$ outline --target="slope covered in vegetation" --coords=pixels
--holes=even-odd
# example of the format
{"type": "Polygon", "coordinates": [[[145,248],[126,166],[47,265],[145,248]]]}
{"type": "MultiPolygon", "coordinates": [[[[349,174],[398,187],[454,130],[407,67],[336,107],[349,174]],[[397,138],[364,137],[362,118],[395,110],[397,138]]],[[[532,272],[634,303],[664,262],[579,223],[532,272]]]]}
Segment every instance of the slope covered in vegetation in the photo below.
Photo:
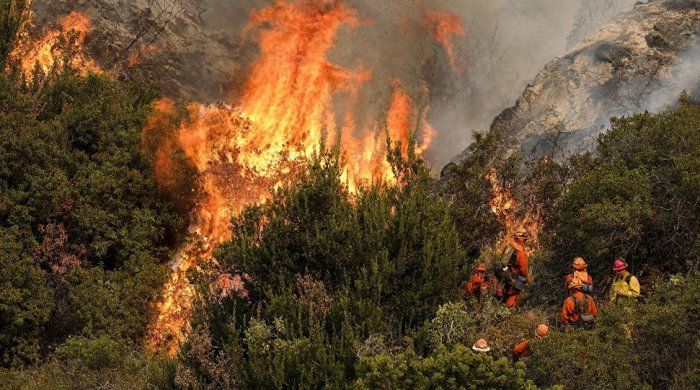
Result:
{"type": "MultiPolygon", "coordinates": [[[[149,88],[103,76],[76,77],[68,71],[52,74],[44,83],[28,86],[11,75],[0,75],[0,387],[13,388],[393,388],[547,388],[560,385],[571,388],[692,388],[700,386],[700,317],[697,310],[700,256],[700,105],[687,97],[666,112],[615,119],[607,134],[599,138],[596,154],[575,155],[566,161],[530,160],[518,155],[494,159],[499,140],[492,134],[478,135],[462,163],[446,166],[439,179],[431,178],[424,162],[409,152],[405,159],[397,146],[388,157],[398,178],[396,185],[376,185],[351,195],[342,179],[342,158],[332,151],[318,154],[299,178],[276,192],[270,202],[249,208],[232,221],[233,238],[218,249],[216,269],[190,275],[200,292],[189,338],[175,357],[157,356],[143,349],[144,334],[154,302],[167,276],[166,262],[185,227],[184,217],[154,182],[152,160],[140,134],[155,95],[149,88]],[[476,301],[462,297],[461,286],[479,260],[500,268],[504,262],[494,248],[503,227],[488,205],[494,194],[492,184],[483,176],[492,168],[520,204],[519,212],[536,211],[540,226],[538,245],[531,260],[533,278],[517,311],[506,310],[497,300],[486,300],[478,310],[476,301]],[[595,297],[602,309],[593,330],[562,330],[559,324],[563,279],[574,256],[584,256],[596,281],[595,297]],[[607,305],[610,264],[615,256],[625,256],[642,283],[644,300],[632,308],[607,305]],[[531,337],[537,324],[544,322],[552,328],[547,338],[532,340],[533,356],[514,364],[509,351],[518,340],[531,337]],[[493,348],[489,355],[473,353],[470,345],[483,336],[493,348]],[[243,282],[232,289],[230,280],[243,282]]],[[[0,63],[4,63],[18,20],[0,13],[0,63]]],[[[0,0],[3,12],[10,2],[0,0]]]]}

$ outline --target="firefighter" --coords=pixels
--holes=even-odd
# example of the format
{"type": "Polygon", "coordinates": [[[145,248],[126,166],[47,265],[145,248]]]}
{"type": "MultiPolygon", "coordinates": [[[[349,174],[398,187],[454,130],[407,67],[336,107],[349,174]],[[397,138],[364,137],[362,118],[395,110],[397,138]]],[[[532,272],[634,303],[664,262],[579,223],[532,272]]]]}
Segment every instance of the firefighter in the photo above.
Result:
{"type": "Polygon", "coordinates": [[[506,307],[513,309],[517,307],[519,293],[524,289],[524,285],[531,280],[528,271],[528,257],[525,246],[530,236],[523,228],[515,233],[511,245],[514,250],[510,258],[506,271],[507,271],[506,280],[507,288],[504,300],[506,307]]]}
{"type": "Polygon", "coordinates": [[[475,271],[466,284],[464,291],[464,296],[466,297],[473,294],[477,299],[481,303],[485,294],[489,293],[498,298],[502,298],[502,291],[497,280],[487,273],[487,269],[484,263],[479,263],[475,269],[475,271]]]}
{"type": "Polygon", "coordinates": [[[615,278],[612,285],[611,292],[611,302],[616,303],[624,303],[635,302],[640,295],[640,284],[637,278],[627,271],[628,265],[623,258],[619,257],[615,259],[612,270],[615,274],[615,278]]]}
{"type": "MultiPolygon", "coordinates": [[[[513,353],[514,361],[518,361],[522,358],[528,357],[532,355],[532,350],[530,344],[528,340],[523,340],[517,344],[513,348],[513,353]]],[[[536,329],[535,334],[537,338],[542,338],[548,333],[549,329],[548,325],[543,324],[539,324],[536,329]]]]}
{"type": "Polygon", "coordinates": [[[573,278],[568,287],[570,294],[564,301],[561,314],[561,320],[564,325],[570,325],[580,327],[592,327],[594,320],[598,313],[595,302],[591,296],[582,292],[583,284],[578,278],[573,278]]]}
{"type": "Polygon", "coordinates": [[[472,347],[473,350],[480,353],[486,353],[490,351],[491,351],[491,349],[488,345],[487,341],[484,339],[480,339],[476,341],[476,342],[472,347]]]}
{"type": "Polygon", "coordinates": [[[486,266],[482,262],[476,266],[475,271],[470,278],[465,288],[464,294],[465,296],[473,294],[478,298],[488,289],[487,280],[487,276],[486,274],[487,270],[486,266]]]}
{"type": "Polygon", "coordinates": [[[583,287],[582,291],[589,294],[593,292],[593,281],[590,275],[587,271],[587,265],[583,258],[579,257],[576,257],[572,265],[573,272],[567,275],[566,276],[564,286],[565,291],[568,289],[569,284],[574,277],[576,277],[583,283],[583,287]]]}

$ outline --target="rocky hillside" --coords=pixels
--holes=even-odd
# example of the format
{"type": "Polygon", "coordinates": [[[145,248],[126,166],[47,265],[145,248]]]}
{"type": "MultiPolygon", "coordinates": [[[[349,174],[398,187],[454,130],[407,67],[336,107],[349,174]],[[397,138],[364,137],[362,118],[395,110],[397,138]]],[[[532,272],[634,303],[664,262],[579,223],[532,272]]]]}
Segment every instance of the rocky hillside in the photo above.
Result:
{"type": "Polygon", "coordinates": [[[500,138],[503,153],[520,150],[526,153],[545,154],[555,157],[561,157],[572,152],[592,149],[596,137],[609,125],[609,117],[626,115],[646,110],[655,111],[675,102],[684,90],[692,94],[697,93],[700,83],[700,1],[694,0],[663,1],[659,0],[643,4],[637,3],[632,10],[621,14],[599,30],[589,35],[564,55],[549,62],[526,88],[514,106],[503,111],[492,123],[491,131],[500,138]]]}
{"type": "MultiPolygon", "coordinates": [[[[93,57],[99,61],[102,68],[126,78],[141,78],[157,85],[167,94],[205,101],[224,98],[231,74],[235,74],[236,64],[233,58],[235,52],[229,40],[218,30],[210,27],[201,19],[204,12],[201,1],[161,0],[134,0],[130,1],[112,0],[88,1],[72,0],[32,1],[33,29],[44,29],[54,27],[69,10],[83,13],[91,19],[91,31],[86,40],[86,44],[93,57]]],[[[39,30],[31,34],[41,34],[39,30]]]]}

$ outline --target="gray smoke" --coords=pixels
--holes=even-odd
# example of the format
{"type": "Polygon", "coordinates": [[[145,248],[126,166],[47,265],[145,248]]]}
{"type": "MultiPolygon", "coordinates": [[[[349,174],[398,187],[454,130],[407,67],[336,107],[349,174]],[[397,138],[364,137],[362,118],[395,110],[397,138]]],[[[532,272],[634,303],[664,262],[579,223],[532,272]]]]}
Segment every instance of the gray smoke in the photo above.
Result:
{"type": "MultiPolygon", "coordinates": [[[[366,128],[369,121],[387,108],[394,80],[399,80],[418,104],[431,106],[429,119],[438,132],[427,158],[437,170],[469,144],[472,130],[486,130],[495,116],[505,108],[511,106],[527,84],[545,63],[563,52],[589,31],[593,31],[627,6],[633,0],[400,0],[390,1],[368,0],[344,0],[345,5],[356,10],[361,19],[369,22],[357,28],[345,27],[340,30],[334,50],[329,54],[331,61],[349,69],[372,69],[372,78],[361,91],[357,119],[359,128],[366,128]],[[453,72],[445,51],[420,25],[425,11],[446,11],[459,15],[466,30],[466,36],[454,38],[456,54],[466,62],[466,71],[460,75],[453,72]],[[423,88],[425,83],[431,94],[426,98],[423,88]]],[[[96,55],[110,66],[147,44],[154,43],[159,49],[147,79],[157,80],[167,94],[209,102],[231,99],[230,92],[245,79],[247,67],[258,55],[256,44],[241,35],[252,11],[273,4],[275,0],[122,0],[35,0],[32,4],[41,24],[55,22],[70,10],[84,10],[92,15],[94,30],[91,40],[96,55]]]]}
{"type": "MultiPolygon", "coordinates": [[[[451,0],[399,1],[347,0],[346,4],[356,10],[361,18],[372,20],[371,24],[357,28],[341,29],[335,49],[330,55],[332,61],[353,70],[362,66],[373,71],[373,78],[362,92],[360,112],[368,114],[358,118],[360,127],[386,107],[393,80],[398,78],[416,101],[430,105],[430,120],[438,132],[428,158],[437,169],[469,144],[472,130],[486,130],[495,116],[514,102],[526,85],[543,65],[590,32],[607,22],[619,12],[630,8],[633,1],[589,0],[562,1],[558,0],[451,0]],[[460,15],[467,34],[454,40],[456,51],[467,63],[467,71],[461,75],[454,74],[443,48],[420,29],[419,23],[424,11],[446,11],[460,15]],[[428,83],[430,91],[429,100],[424,99],[420,82],[428,83]]],[[[223,0],[201,1],[203,19],[211,28],[220,30],[230,41],[240,41],[240,33],[252,10],[271,4],[270,0],[227,1],[223,0]]],[[[255,57],[255,47],[240,45],[239,60],[246,61],[255,57]]]]}

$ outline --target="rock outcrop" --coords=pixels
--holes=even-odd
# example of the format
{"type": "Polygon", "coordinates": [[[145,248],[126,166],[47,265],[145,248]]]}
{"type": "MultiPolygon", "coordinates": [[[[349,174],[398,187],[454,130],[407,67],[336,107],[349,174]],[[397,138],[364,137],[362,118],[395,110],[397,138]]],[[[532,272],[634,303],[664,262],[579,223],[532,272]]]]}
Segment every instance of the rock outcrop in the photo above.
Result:
{"type": "Polygon", "coordinates": [[[637,3],[632,10],[621,14],[599,30],[589,35],[566,54],[549,62],[527,87],[514,106],[507,109],[494,119],[490,131],[498,137],[502,145],[501,153],[506,154],[516,150],[535,155],[547,154],[551,157],[560,158],[574,152],[592,149],[597,136],[606,129],[610,117],[627,115],[647,110],[656,111],[676,102],[683,91],[694,94],[700,89],[700,0],[662,1],[658,0],[643,4],[637,3]]]}
{"type": "Polygon", "coordinates": [[[85,14],[91,21],[91,32],[86,39],[87,50],[103,69],[123,78],[139,78],[157,85],[167,95],[203,101],[213,101],[225,98],[229,83],[234,82],[231,77],[236,74],[238,61],[234,58],[235,52],[232,42],[217,29],[209,27],[202,19],[203,10],[201,1],[169,0],[105,0],[95,1],[73,0],[49,0],[31,2],[32,19],[31,34],[41,34],[42,30],[55,27],[58,21],[69,12],[76,11],[85,14]]]}

